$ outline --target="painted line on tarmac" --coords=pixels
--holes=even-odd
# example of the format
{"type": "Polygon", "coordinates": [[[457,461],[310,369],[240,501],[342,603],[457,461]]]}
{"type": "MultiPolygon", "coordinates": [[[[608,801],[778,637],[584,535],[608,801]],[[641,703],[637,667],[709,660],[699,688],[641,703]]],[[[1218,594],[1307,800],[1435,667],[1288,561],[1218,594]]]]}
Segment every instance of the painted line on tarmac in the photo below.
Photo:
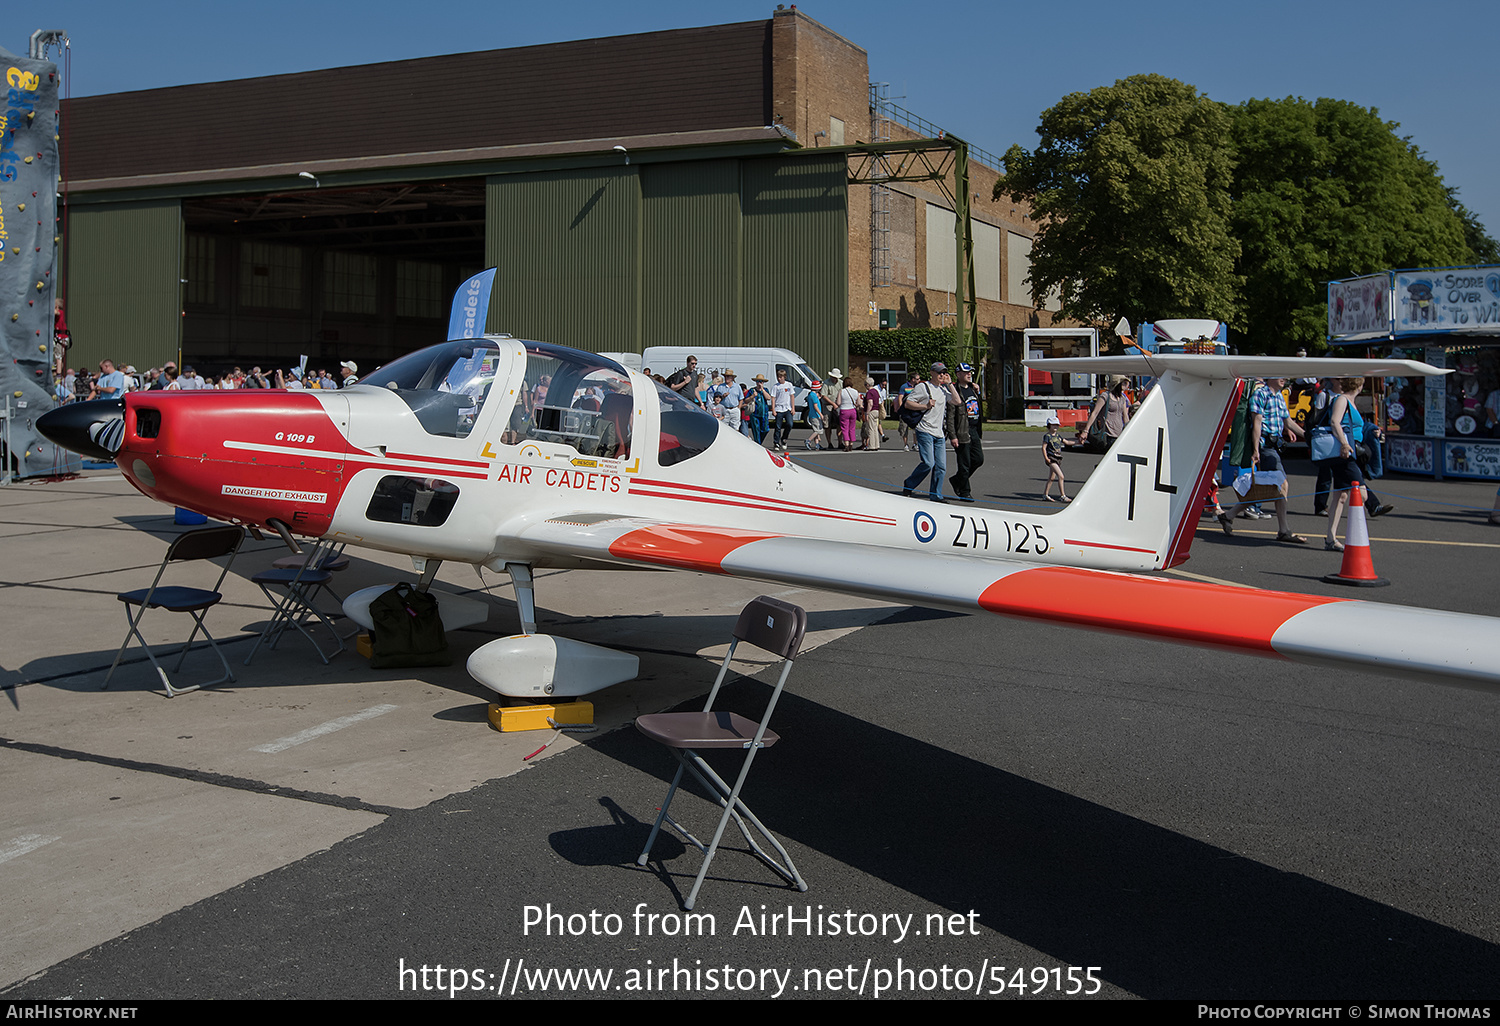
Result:
{"type": "Polygon", "coordinates": [[[0,849],[0,863],[6,862],[58,840],[59,837],[45,837],[41,835],[33,834],[17,837],[0,849]]]}
{"type": "Polygon", "coordinates": [[[356,811],[365,811],[388,816],[405,811],[397,807],[373,804],[354,797],[302,790],[236,776],[166,764],[146,762],[32,742],[26,742],[0,736],[0,749],[17,750],[45,756],[112,767],[135,772],[148,773],[213,786],[324,805],[356,811]]]}
{"type": "MultiPolygon", "coordinates": [[[[1471,547],[1487,549],[1500,549],[1500,543],[1492,543],[1396,538],[1381,538],[1371,537],[1370,542],[1375,543],[1405,543],[1460,547],[1471,547]]],[[[1247,530],[1236,528],[1235,534],[1275,536],[1276,532],[1269,531],[1247,530]]],[[[1320,537],[1319,533],[1313,532],[1313,538],[1320,537]]]]}
{"type": "Polygon", "coordinates": [[[251,751],[269,754],[274,754],[334,732],[363,721],[383,715],[398,708],[395,704],[383,704],[368,708],[359,712],[335,719],[269,743],[253,747],[251,751]]]}

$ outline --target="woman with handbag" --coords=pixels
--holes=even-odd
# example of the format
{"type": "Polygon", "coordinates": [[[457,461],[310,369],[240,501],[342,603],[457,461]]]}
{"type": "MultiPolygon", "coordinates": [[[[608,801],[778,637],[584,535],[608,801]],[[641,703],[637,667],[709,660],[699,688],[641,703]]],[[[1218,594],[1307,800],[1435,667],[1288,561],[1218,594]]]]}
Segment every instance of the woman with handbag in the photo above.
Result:
{"type": "Polygon", "coordinates": [[[1363,475],[1356,460],[1356,444],[1363,436],[1364,421],[1355,404],[1355,400],[1364,385],[1364,377],[1338,379],[1339,394],[1331,400],[1323,417],[1310,434],[1310,454],[1319,468],[1330,470],[1336,495],[1329,512],[1325,550],[1342,551],[1344,547],[1337,537],[1337,529],[1348,499],[1350,484],[1363,481],[1363,475]]]}
{"type": "Polygon", "coordinates": [[[1107,451],[1123,431],[1131,416],[1131,403],[1124,390],[1129,378],[1119,375],[1112,375],[1109,380],[1109,388],[1097,397],[1086,423],[1078,430],[1078,441],[1087,441],[1088,451],[1107,451]]]}

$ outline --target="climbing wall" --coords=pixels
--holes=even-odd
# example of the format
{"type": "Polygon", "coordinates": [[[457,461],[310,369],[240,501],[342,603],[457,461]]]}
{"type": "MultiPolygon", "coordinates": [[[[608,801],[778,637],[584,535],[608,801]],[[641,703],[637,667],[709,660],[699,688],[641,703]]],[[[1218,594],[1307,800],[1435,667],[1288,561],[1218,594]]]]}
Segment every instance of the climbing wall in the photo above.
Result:
{"type": "Polygon", "coordinates": [[[78,470],[78,457],[56,448],[34,431],[35,418],[53,408],[52,385],[53,302],[56,279],[59,104],[59,78],[56,64],[14,55],[0,48],[0,71],[4,78],[3,104],[0,108],[0,282],[0,397],[0,415],[5,414],[5,399],[9,400],[11,423],[0,423],[0,442],[12,471],[24,477],[78,470]]]}

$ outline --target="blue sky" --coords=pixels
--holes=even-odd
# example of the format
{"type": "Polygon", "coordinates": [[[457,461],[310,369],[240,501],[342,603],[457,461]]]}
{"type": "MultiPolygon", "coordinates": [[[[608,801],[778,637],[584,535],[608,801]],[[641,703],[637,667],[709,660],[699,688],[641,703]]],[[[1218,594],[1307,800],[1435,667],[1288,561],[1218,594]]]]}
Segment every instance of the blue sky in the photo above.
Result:
{"type": "MultiPolygon", "coordinates": [[[[1234,103],[1253,97],[1333,97],[1376,108],[1437,162],[1447,181],[1497,238],[1500,233],[1500,99],[1488,55],[1500,31],[1500,4],[1415,5],[1374,0],[1262,0],[1246,3],[1075,0],[1066,6],[937,0],[919,4],[868,0],[814,0],[799,9],[869,51],[871,77],[888,82],[900,105],[998,155],[1014,142],[1032,147],[1039,113],[1065,94],[1111,83],[1130,74],[1156,72],[1186,81],[1217,100],[1234,103]]],[[[420,4],[372,0],[358,4],[273,0],[235,4],[167,2],[163,0],[51,0],[17,16],[15,4],[0,33],[0,47],[24,54],[32,29],[64,29],[72,42],[72,94],[76,96],[484,49],[768,18],[776,3],[659,1],[640,5],[582,0],[547,3],[467,2],[420,4]]]]}

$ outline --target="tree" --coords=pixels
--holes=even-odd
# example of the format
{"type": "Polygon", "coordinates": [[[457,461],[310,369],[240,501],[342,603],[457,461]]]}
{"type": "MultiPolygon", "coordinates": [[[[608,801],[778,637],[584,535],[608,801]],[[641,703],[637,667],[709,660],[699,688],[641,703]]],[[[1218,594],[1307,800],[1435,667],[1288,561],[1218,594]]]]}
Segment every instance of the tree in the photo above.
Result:
{"type": "Polygon", "coordinates": [[[1154,74],[1065,97],[1042,114],[1036,151],[1012,146],[994,193],[1030,201],[1038,224],[1029,280],[1037,297],[1060,288],[1064,315],[1086,321],[1203,316],[1229,321],[1242,351],[1286,352],[1320,343],[1326,334],[1326,282],[1392,268],[1500,262],[1500,247],[1444,183],[1436,165],[1373,109],[1334,99],[1252,100],[1230,109],[1198,94],[1192,86],[1154,74]]]}
{"type": "Polygon", "coordinates": [[[1133,321],[1179,316],[1235,318],[1239,291],[1234,269],[1240,248],[1230,231],[1232,150],[1226,143],[1232,125],[1227,109],[1183,83],[1158,75],[1139,75],[1084,93],[1069,94],[1042,114],[1036,151],[1013,146],[1004,157],[1005,173],[994,188],[996,198],[1006,195],[1030,202],[1038,228],[1031,255],[1030,285],[1038,298],[1055,287],[1061,291],[1064,316],[1087,321],[1109,321],[1123,314],[1133,321]]]}
{"type": "Polygon", "coordinates": [[[1242,316],[1232,326],[1242,334],[1241,351],[1284,352],[1321,342],[1326,334],[1326,282],[1390,268],[1461,264],[1477,256],[1465,236],[1470,221],[1475,242],[1489,238],[1444,184],[1436,166],[1374,110],[1340,100],[1288,98],[1281,100],[1251,100],[1233,109],[1232,147],[1235,160],[1232,229],[1241,246],[1237,270],[1242,280],[1242,316]]]}
{"type": "Polygon", "coordinates": [[[1450,207],[1463,225],[1465,243],[1471,251],[1473,263],[1492,265],[1500,264],[1500,244],[1488,234],[1485,227],[1458,199],[1458,188],[1448,187],[1447,192],[1450,207]]]}

